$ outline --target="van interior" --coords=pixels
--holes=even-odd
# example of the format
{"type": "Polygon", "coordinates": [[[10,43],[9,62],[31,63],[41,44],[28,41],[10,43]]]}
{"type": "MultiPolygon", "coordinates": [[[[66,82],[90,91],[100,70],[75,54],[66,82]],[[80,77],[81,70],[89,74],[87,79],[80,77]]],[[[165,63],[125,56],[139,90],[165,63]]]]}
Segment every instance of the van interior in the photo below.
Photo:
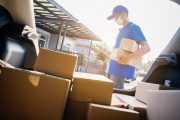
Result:
{"type": "MultiPolygon", "coordinates": [[[[134,88],[126,90],[112,89],[112,83],[107,80],[104,76],[94,75],[96,77],[91,77],[91,74],[85,73],[82,75],[73,75],[75,64],[77,57],[49,50],[41,49],[38,44],[38,34],[36,33],[35,20],[33,12],[33,0],[0,0],[0,82],[0,119],[5,120],[57,120],[127,120],[180,120],[180,115],[178,114],[180,110],[180,90],[180,46],[180,27],[177,31],[168,44],[156,59],[142,81],[134,88]],[[167,80],[169,80],[171,84],[169,87],[164,85],[167,80]],[[60,66],[62,70],[56,70],[55,66],[60,66]],[[66,64],[68,66],[67,73],[65,66],[66,64]],[[48,63],[46,60],[53,61],[48,63]],[[28,16],[28,19],[23,17],[28,16]],[[90,79],[97,79],[93,81],[90,79]],[[61,60],[57,62],[56,60],[61,60]]],[[[180,5],[180,0],[171,0],[177,4],[180,5]]]]}

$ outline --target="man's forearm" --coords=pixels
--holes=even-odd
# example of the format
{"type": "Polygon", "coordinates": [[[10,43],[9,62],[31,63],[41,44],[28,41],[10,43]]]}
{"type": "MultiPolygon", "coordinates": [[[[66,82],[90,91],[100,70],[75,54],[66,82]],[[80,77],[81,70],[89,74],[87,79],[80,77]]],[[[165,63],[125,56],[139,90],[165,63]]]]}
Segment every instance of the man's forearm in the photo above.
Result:
{"type": "Polygon", "coordinates": [[[135,52],[134,52],[131,54],[129,55],[133,58],[137,58],[141,57],[150,51],[150,49],[149,45],[143,45],[142,47],[135,52]]]}

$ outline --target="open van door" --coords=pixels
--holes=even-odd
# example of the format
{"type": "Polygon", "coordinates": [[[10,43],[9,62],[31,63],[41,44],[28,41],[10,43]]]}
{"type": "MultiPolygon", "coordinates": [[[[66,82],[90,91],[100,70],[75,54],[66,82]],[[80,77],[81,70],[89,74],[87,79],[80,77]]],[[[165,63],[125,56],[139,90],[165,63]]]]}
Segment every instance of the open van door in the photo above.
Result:
{"type": "Polygon", "coordinates": [[[34,13],[33,0],[1,0],[0,3],[2,7],[3,10],[4,8],[7,12],[1,15],[3,16],[0,17],[4,17],[6,18],[8,13],[8,17],[12,17],[12,20],[7,22],[7,23],[0,27],[1,36],[1,44],[0,59],[4,60],[4,61],[13,65],[13,66],[28,69],[32,69],[33,66],[36,58],[39,52],[38,40],[38,36],[36,32],[35,20],[34,13]]]}

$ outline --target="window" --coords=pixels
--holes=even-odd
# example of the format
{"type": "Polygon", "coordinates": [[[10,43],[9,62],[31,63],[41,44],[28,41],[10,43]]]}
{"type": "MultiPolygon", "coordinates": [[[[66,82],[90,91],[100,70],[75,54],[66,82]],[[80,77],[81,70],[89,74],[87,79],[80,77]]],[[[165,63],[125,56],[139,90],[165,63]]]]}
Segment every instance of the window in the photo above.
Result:
{"type": "Polygon", "coordinates": [[[70,44],[67,43],[67,44],[62,47],[62,50],[65,51],[70,51],[70,44]]]}
{"type": "Polygon", "coordinates": [[[39,47],[46,48],[48,47],[48,36],[44,34],[38,33],[39,35],[39,47]]]}

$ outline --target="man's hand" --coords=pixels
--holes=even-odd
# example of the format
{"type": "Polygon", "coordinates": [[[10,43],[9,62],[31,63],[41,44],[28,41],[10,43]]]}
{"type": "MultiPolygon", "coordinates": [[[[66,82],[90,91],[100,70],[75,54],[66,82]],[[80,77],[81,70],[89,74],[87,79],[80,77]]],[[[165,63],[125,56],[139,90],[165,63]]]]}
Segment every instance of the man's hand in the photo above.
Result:
{"type": "Polygon", "coordinates": [[[119,57],[118,62],[122,64],[127,64],[130,60],[132,58],[131,55],[124,55],[126,54],[119,56],[118,59],[119,57]]]}
{"type": "Polygon", "coordinates": [[[141,57],[150,51],[150,48],[147,42],[145,41],[143,41],[138,44],[142,46],[136,51],[132,53],[134,54],[131,54],[131,55],[133,58],[134,59],[141,57]]]}

